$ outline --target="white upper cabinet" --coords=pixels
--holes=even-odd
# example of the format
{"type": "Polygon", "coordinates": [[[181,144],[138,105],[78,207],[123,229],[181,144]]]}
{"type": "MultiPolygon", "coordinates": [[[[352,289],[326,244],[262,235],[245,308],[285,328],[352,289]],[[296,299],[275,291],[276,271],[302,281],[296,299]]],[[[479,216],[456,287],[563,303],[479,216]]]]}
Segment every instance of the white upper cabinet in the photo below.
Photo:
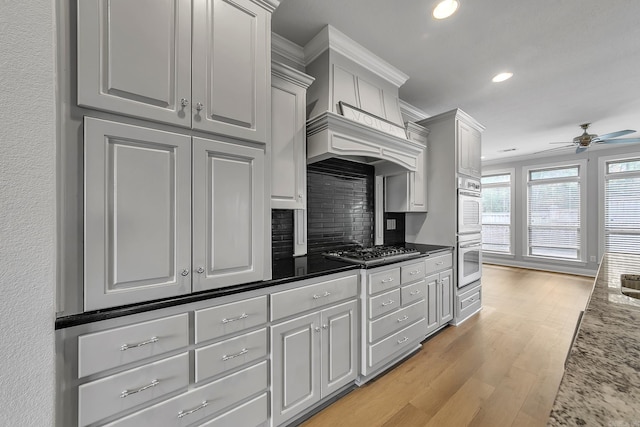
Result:
{"type": "Polygon", "coordinates": [[[269,140],[271,12],[275,9],[273,2],[257,0],[131,0],[80,0],[78,7],[78,105],[235,137],[265,144],[269,140]]]}
{"type": "Polygon", "coordinates": [[[212,140],[193,137],[193,266],[194,270],[193,291],[198,291],[254,281],[263,280],[264,246],[264,212],[265,196],[263,188],[264,164],[264,154],[263,150],[212,140]]]}
{"type": "Polygon", "coordinates": [[[458,172],[467,175],[480,179],[481,175],[481,134],[478,130],[461,120],[457,120],[457,127],[458,155],[458,172]]]}
{"type": "Polygon", "coordinates": [[[283,64],[272,63],[272,85],[271,89],[272,117],[271,143],[272,149],[272,163],[271,167],[272,181],[271,207],[275,209],[306,209],[306,89],[314,79],[309,76],[283,64]]]}
{"type": "Polygon", "coordinates": [[[89,118],[85,118],[85,216],[84,271],[85,311],[189,293],[191,289],[191,262],[190,245],[191,223],[191,137],[152,129],[89,118]]]}
{"type": "Polygon", "coordinates": [[[191,127],[191,111],[188,104],[191,97],[191,0],[80,0],[78,6],[78,104],[84,106],[186,127],[191,127]]]}

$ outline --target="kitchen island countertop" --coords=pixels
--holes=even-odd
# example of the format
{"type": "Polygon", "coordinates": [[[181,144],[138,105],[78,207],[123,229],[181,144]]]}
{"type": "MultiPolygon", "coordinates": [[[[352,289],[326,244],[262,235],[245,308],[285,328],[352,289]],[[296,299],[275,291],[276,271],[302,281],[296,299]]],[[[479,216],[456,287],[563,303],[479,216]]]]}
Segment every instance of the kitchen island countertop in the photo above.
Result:
{"type": "Polygon", "coordinates": [[[626,296],[621,291],[620,274],[640,274],[640,256],[624,254],[604,254],[589,302],[581,320],[577,334],[565,367],[565,372],[548,421],[548,426],[575,425],[600,426],[640,426],[640,300],[626,296]]]}

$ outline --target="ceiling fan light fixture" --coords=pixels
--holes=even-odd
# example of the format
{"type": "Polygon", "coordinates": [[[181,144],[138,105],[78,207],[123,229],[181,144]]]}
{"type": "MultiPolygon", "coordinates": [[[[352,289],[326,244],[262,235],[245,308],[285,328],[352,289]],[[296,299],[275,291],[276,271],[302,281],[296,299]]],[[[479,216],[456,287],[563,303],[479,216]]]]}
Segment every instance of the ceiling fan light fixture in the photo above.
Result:
{"type": "Polygon", "coordinates": [[[433,17],[440,20],[447,18],[453,14],[457,10],[459,6],[459,2],[456,0],[443,0],[434,8],[433,13],[433,17]]]}
{"type": "Polygon", "coordinates": [[[513,73],[509,72],[503,72],[498,74],[492,78],[492,82],[497,83],[505,81],[509,79],[513,76],[513,73]]]}

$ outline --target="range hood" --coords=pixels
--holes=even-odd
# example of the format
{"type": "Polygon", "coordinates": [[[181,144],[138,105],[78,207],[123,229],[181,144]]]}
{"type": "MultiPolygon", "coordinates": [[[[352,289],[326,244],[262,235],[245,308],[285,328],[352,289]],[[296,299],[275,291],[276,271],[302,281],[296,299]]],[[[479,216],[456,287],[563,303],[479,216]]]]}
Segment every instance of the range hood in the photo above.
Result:
{"type": "Polygon", "coordinates": [[[331,26],[327,26],[304,47],[306,72],[316,79],[307,92],[307,162],[312,163],[334,157],[373,165],[385,174],[415,171],[418,163],[418,157],[426,148],[422,143],[408,140],[400,109],[398,89],[409,77],[384,61],[331,26]]]}

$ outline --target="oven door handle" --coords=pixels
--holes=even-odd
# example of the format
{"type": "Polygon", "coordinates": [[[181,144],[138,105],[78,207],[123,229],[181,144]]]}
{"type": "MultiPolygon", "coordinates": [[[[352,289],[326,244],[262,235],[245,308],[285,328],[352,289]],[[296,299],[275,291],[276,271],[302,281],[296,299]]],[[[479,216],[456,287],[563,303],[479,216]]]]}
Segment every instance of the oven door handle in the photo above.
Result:
{"type": "Polygon", "coordinates": [[[460,248],[463,249],[475,247],[477,247],[481,246],[481,243],[479,241],[478,243],[474,243],[465,245],[459,245],[460,248]]]}
{"type": "Polygon", "coordinates": [[[466,191],[460,190],[459,193],[459,195],[470,196],[470,197],[479,198],[481,197],[481,193],[477,192],[466,191]]]}

